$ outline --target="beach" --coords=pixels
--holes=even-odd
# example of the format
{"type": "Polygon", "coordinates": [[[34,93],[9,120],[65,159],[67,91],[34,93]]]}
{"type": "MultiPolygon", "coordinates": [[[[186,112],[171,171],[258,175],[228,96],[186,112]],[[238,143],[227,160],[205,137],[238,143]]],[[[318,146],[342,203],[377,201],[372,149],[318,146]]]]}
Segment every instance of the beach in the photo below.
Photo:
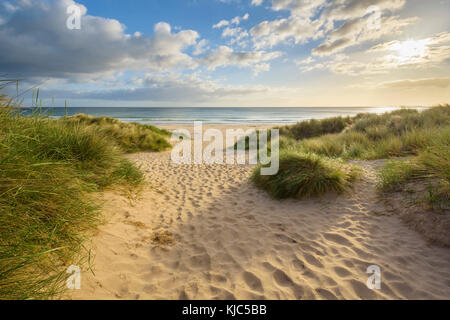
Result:
{"type": "MultiPolygon", "coordinates": [[[[384,161],[352,161],[363,169],[362,177],[349,193],[305,200],[274,200],[265,192],[256,188],[249,180],[253,165],[188,164],[176,165],[171,160],[171,151],[157,153],[138,153],[125,156],[144,170],[147,182],[138,194],[110,190],[98,195],[103,204],[104,223],[87,246],[92,249],[92,271],[83,270],[80,289],[68,293],[71,299],[287,299],[447,299],[450,295],[450,249],[431,245],[418,233],[410,229],[392,213],[393,208],[376,196],[377,171],[384,161]],[[366,284],[369,276],[367,268],[374,265],[381,269],[381,289],[370,290],[366,284]]],[[[204,126],[204,130],[213,127],[223,130],[225,126],[204,126]]]]}

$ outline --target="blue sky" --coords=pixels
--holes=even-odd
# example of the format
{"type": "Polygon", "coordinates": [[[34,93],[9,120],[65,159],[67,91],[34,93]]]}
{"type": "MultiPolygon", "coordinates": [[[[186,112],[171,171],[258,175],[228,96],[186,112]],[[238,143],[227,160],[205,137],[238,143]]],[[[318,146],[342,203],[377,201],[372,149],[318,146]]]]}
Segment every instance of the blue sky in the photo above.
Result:
{"type": "Polygon", "coordinates": [[[57,106],[67,100],[74,106],[361,106],[428,105],[450,102],[450,0],[341,0],[337,1],[323,0],[136,0],[130,1],[114,0],[4,0],[0,5],[0,32],[3,48],[0,52],[0,72],[9,76],[22,79],[22,88],[39,85],[43,96],[49,101],[54,95],[57,106]],[[75,17],[66,10],[74,5],[81,15],[75,17]],[[81,28],[68,28],[77,18],[81,28]]]}

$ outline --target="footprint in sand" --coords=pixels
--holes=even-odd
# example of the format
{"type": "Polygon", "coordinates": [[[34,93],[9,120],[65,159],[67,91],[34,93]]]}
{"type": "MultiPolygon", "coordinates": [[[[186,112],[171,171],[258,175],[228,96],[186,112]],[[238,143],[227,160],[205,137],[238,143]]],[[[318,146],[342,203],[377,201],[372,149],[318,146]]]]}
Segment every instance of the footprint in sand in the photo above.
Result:
{"type": "Polygon", "coordinates": [[[205,254],[198,255],[196,256],[192,256],[189,260],[190,264],[192,268],[207,270],[210,270],[211,262],[210,256],[209,255],[205,253],[205,254]]]}
{"type": "Polygon", "coordinates": [[[334,294],[327,290],[326,289],[318,288],[317,290],[316,288],[316,292],[322,299],[331,300],[336,300],[338,299],[334,294]]]}
{"type": "Polygon", "coordinates": [[[317,259],[312,255],[307,253],[305,253],[304,256],[305,259],[309,264],[319,268],[323,268],[323,264],[317,259]]]}
{"type": "Polygon", "coordinates": [[[323,236],[328,240],[336,243],[342,245],[351,247],[352,245],[352,243],[348,240],[342,236],[337,234],[331,233],[325,233],[323,236]]]}
{"type": "Polygon", "coordinates": [[[357,299],[361,299],[368,300],[373,299],[376,297],[375,292],[367,287],[365,283],[360,282],[356,280],[353,279],[348,281],[348,282],[353,289],[355,293],[355,295],[357,299]]]}
{"type": "Polygon", "coordinates": [[[243,278],[248,287],[252,290],[260,292],[264,292],[263,286],[261,280],[252,273],[247,271],[242,274],[243,278]]]}
{"type": "Polygon", "coordinates": [[[351,275],[351,273],[345,268],[339,267],[335,267],[334,270],[338,276],[343,278],[351,275]]]}
{"type": "Polygon", "coordinates": [[[292,291],[296,298],[297,299],[301,299],[303,295],[304,291],[303,288],[293,282],[292,280],[286,273],[279,269],[276,269],[276,270],[273,274],[274,279],[276,283],[280,286],[285,287],[290,287],[292,291]]]}

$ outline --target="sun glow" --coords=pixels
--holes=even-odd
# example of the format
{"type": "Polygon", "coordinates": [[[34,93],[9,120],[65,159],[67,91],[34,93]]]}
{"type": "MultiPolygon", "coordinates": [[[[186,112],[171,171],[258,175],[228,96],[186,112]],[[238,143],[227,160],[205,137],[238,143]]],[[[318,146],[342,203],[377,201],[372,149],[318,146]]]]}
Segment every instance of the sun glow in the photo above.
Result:
{"type": "Polygon", "coordinates": [[[420,59],[426,55],[428,47],[428,38],[423,40],[409,40],[397,43],[392,45],[391,49],[397,53],[397,57],[399,61],[404,62],[409,62],[412,60],[420,59]]]}

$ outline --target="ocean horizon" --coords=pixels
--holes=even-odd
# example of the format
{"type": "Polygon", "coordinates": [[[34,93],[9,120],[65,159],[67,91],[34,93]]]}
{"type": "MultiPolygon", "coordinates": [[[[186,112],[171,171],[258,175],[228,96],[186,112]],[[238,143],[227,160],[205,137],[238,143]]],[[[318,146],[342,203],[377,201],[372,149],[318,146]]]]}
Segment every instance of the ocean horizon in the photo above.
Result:
{"type": "MultiPolygon", "coordinates": [[[[322,119],[330,117],[343,116],[354,116],[361,113],[375,113],[377,114],[394,111],[406,107],[68,107],[67,110],[63,107],[46,107],[41,109],[52,118],[59,118],[66,115],[71,116],[78,114],[84,114],[97,117],[100,116],[115,118],[125,122],[135,122],[143,124],[158,125],[182,125],[191,124],[195,121],[201,121],[205,124],[227,124],[231,125],[248,124],[291,124],[306,120],[315,119],[322,119]]],[[[32,110],[24,107],[23,111],[25,115],[31,114],[32,110]]],[[[408,107],[408,108],[421,110],[426,109],[426,107],[408,107]]]]}

